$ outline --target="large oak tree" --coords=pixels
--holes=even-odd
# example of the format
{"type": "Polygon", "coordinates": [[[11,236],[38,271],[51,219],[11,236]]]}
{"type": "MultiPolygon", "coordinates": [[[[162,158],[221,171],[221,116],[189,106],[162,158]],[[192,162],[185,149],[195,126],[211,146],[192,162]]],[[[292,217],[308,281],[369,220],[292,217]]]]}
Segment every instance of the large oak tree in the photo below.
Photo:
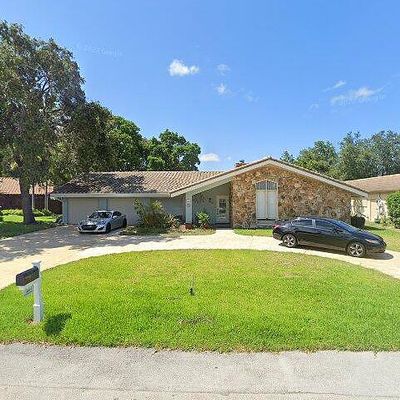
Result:
{"type": "Polygon", "coordinates": [[[35,223],[29,193],[30,185],[43,182],[48,179],[52,160],[55,156],[61,139],[74,111],[84,100],[84,93],[81,87],[83,80],[80,75],[77,63],[73,60],[72,53],[56,44],[53,39],[46,41],[33,38],[25,33],[20,25],[4,22],[0,23],[0,145],[4,153],[3,166],[4,172],[19,179],[24,217],[24,223],[35,223]]]}

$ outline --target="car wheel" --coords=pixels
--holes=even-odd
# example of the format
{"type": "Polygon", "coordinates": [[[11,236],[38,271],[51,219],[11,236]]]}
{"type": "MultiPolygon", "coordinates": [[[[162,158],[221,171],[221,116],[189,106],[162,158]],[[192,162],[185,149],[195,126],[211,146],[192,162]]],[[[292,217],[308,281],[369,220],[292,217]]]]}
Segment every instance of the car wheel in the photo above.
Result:
{"type": "Polygon", "coordinates": [[[285,246],[289,248],[293,248],[297,246],[297,238],[292,234],[285,234],[282,238],[283,243],[285,246]]]}
{"type": "Polygon", "coordinates": [[[127,221],[125,218],[123,221],[122,227],[125,228],[127,227],[127,221]]]}
{"type": "Polygon", "coordinates": [[[353,242],[348,245],[347,250],[348,255],[352,256],[353,257],[357,257],[359,258],[365,256],[366,252],[365,247],[362,243],[358,242],[353,242]]]}
{"type": "Polygon", "coordinates": [[[111,226],[112,225],[108,224],[107,223],[105,232],[108,233],[111,231],[111,226]]]}

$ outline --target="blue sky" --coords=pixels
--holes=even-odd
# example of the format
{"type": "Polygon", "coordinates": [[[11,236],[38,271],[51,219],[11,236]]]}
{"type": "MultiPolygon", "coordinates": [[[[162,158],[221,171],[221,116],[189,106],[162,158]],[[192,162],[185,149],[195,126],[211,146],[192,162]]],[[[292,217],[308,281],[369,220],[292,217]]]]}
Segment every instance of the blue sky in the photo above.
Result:
{"type": "Polygon", "coordinates": [[[146,136],[157,135],[166,128],[174,130],[199,143],[203,151],[201,169],[227,169],[240,159],[250,161],[269,155],[277,157],[286,149],[295,154],[318,139],[330,140],[336,145],[346,132],[358,129],[365,136],[383,129],[400,130],[400,25],[398,21],[400,1],[207,1],[68,1],[14,0],[0,2],[0,18],[23,24],[28,33],[45,39],[52,37],[60,44],[72,50],[86,81],[85,88],[88,99],[99,101],[114,112],[134,121],[146,136]]]}

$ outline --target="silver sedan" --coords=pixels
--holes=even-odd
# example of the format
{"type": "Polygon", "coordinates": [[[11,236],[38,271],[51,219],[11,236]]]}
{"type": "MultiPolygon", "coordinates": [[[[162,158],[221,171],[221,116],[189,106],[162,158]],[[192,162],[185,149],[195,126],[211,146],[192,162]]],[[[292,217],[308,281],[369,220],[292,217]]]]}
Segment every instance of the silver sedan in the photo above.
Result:
{"type": "Polygon", "coordinates": [[[123,228],[127,226],[127,222],[126,215],[124,215],[120,212],[115,210],[99,210],[94,212],[89,216],[85,219],[79,222],[78,227],[78,231],[81,233],[107,233],[114,229],[123,227],[123,228]]]}

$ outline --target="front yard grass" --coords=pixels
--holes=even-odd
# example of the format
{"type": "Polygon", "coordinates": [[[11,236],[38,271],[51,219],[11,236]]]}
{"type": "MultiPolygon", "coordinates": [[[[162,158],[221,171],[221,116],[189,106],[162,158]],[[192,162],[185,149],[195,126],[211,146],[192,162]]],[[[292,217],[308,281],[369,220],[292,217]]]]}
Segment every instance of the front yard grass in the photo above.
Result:
{"type": "Polygon", "coordinates": [[[55,226],[55,216],[45,216],[35,217],[37,223],[27,225],[23,223],[23,217],[19,215],[4,215],[3,220],[0,224],[0,239],[3,238],[15,236],[53,227],[55,226]]]}
{"type": "Polygon", "coordinates": [[[28,322],[32,314],[32,297],[24,298],[14,284],[0,291],[0,342],[16,341],[97,346],[139,346],[161,348],[176,348],[188,350],[249,351],[314,350],[331,349],[354,350],[400,350],[400,281],[377,272],[336,260],[298,254],[244,250],[191,250],[187,251],[156,251],[116,254],[80,260],[43,272],[43,284],[46,318],[42,324],[34,325],[28,322]],[[191,296],[188,291],[194,280],[195,295],[191,296]]]}
{"type": "Polygon", "coordinates": [[[391,226],[383,226],[379,224],[370,223],[364,228],[367,230],[382,237],[387,244],[387,249],[389,250],[400,251],[400,229],[396,229],[391,226]]]}
{"type": "Polygon", "coordinates": [[[265,228],[251,229],[239,228],[235,228],[234,231],[237,234],[251,236],[265,236],[272,237],[272,228],[265,228]]]}

